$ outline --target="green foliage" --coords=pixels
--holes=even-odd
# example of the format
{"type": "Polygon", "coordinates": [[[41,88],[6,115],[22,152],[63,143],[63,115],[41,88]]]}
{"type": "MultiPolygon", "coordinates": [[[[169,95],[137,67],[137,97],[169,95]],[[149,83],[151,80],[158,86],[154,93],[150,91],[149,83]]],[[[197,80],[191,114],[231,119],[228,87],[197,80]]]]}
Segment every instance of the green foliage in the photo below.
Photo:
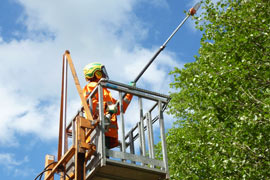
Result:
{"type": "Polygon", "coordinates": [[[197,28],[203,31],[203,36],[201,40],[201,47],[195,62],[186,64],[184,69],[176,69],[171,73],[174,77],[174,82],[170,84],[177,92],[171,94],[172,99],[168,111],[177,119],[173,128],[168,131],[167,138],[168,154],[171,179],[270,179],[270,62],[270,0],[219,0],[216,4],[209,0],[204,0],[202,6],[204,10],[201,16],[197,18],[197,28]]]}

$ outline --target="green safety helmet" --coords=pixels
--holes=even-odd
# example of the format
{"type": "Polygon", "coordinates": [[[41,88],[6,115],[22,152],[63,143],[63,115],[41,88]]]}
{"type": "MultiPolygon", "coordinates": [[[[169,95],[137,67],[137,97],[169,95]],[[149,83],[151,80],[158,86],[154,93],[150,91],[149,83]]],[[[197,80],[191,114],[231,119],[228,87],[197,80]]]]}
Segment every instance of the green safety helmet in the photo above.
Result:
{"type": "Polygon", "coordinates": [[[94,77],[96,77],[98,79],[103,78],[101,77],[108,79],[109,77],[106,70],[105,66],[103,64],[96,62],[92,63],[91,63],[85,66],[83,70],[85,77],[85,78],[87,81],[93,78],[94,77]]]}

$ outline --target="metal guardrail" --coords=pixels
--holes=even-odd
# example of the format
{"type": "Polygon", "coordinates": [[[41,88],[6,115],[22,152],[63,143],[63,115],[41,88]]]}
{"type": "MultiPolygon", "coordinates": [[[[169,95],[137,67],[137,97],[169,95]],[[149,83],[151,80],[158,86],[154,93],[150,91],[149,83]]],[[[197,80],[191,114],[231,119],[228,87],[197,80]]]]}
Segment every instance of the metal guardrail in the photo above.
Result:
{"type": "MultiPolygon", "coordinates": [[[[139,88],[133,87],[114,81],[103,79],[98,84],[98,86],[90,93],[88,101],[91,108],[92,102],[92,98],[98,94],[99,118],[100,122],[96,129],[91,134],[91,143],[96,145],[96,152],[87,163],[86,169],[88,173],[88,175],[95,171],[96,166],[104,167],[109,162],[118,162],[123,165],[132,166],[150,171],[162,173],[168,177],[168,165],[167,150],[165,136],[164,118],[163,113],[167,105],[170,100],[169,96],[154,92],[139,88]],[[105,134],[103,98],[103,88],[118,92],[120,107],[122,107],[122,102],[123,94],[133,94],[133,102],[135,97],[137,97],[139,105],[138,110],[139,118],[134,127],[130,128],[126,134],[125,132],[126,128],[125,126],[126,122],[125,115],[123,108],[119,108],[120,112],[118,123],[121,127],[118,131],[119,137],[121,137],[120,142],[120,148],[106,149],[105,144],[105,134]],[[154,145],[154,141],[160,138],[162,147],[162,160],[155,159],[154,145]],[[142,111],[146,109],[143,104],[144,100],[150,101],[153,105],[144,113],[142,111]],[[153,124],[159,121],[159,133],[153,131],[153,124]],[[153,111],[157,112],[157,116],[152,118],[153,111]]],[[[84,116],[83,108],[80,108],[75,116],[66,127],[66,132],[69,132],[69,137],[72,137],[72,144],[75,144],[75,120],[78,115],[84,116]]]]}

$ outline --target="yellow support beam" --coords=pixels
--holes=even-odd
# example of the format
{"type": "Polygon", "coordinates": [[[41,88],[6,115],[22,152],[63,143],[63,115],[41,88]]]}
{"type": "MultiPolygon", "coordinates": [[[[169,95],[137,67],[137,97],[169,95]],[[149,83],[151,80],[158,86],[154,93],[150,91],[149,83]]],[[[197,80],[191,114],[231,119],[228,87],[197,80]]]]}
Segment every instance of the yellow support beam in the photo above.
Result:
{"type": "MultiPolygon", "coordinates": [[[[53,163],[55,161],[55,157],[52,155],[48,155],[48,153],[45,157],[45,168],[49,169],[53,169],[54,165],[55,164],[50,164],[53,163]]],[[[46,171],[45,174],[45,179],[48,177],[49,173],[49,171],[46,171]]],[[[50,180],[54,180],[54,177],[49,178],[51,179],[47,179],[50,180]]]]}
{"type": "Polygon", "coordinates": [[[52,178],[54,174],[55,173],[56,173],[60,165],[66,164],[74,155],[75,151],[75,147],[73,145],[67,152],[61,159],[61,160],[57,162],[57,163],[52,170],[44,180],[52,180],[49,178],[52,178]]]}

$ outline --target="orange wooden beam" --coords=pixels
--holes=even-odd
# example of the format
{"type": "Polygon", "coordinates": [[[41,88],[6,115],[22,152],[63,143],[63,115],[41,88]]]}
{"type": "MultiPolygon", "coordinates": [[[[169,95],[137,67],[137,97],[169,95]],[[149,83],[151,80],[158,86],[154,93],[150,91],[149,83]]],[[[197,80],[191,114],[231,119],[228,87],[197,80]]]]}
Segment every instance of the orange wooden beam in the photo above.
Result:
{"type": "Polygon", "coordinates": [[[77,76],[77,75],[73,62],[71,58],[70,53],[67,49],[64,55],[66,58],[69,64],[69,66],[71,70],[75,83],[76,87],[78,92],[84,109],[86,116],[86,118],[93,121],[93,118],[91,114],[85,98],[83,95],[83,92],[80,85],[79,80],[77,76]]]}

